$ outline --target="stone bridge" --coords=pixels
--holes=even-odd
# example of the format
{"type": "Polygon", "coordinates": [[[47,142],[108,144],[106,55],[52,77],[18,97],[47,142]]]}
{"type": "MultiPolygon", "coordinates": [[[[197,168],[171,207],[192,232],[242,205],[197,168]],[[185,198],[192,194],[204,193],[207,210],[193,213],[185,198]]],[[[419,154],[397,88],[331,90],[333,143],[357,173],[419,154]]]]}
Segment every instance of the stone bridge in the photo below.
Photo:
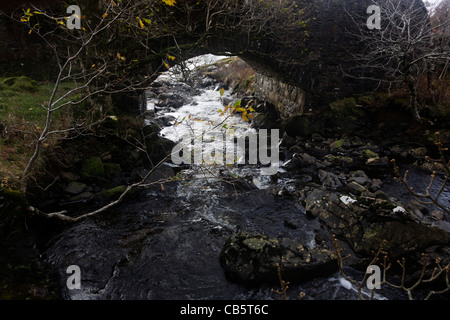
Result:
{"type": "MultiPolygon", "coordinates": [[[[205,53],[222,54],[226,52],[239,56],[255,70],[258,90],[256,94],[267,99],[275,104],[284,118],[305,112],[318,110],[333,99],[357,94],[373,88],[373,84],[345,76],[342,72],[354,64],[348,52],[356,52],[362,49],[362,45],[351,38],[349,32],[355,31],[355,24],[350,15],[364,23],[369,16],[367,9],[372,2],[368,0],[297,0],[299,8],[308,7],[311,17],[306,26],[308,35],[301,44],[287,42],[283,34],[273,34],[266,37],[247,38],[240,35],[228,35],[224,37],[209,36],[198,47],[189,45],[198,42],[198,38],[192,37],[186,33],[177,35],[177,45],[190,48],[182,53],[184,59],[205,53]]],[[[0,59],[18,59],[24,71],[30,62],[23,54],[29,52],[34,60],[37,50],[30,45],[18,31],[10,26],[4,19],[0,18],[0,59]]],[[[174,46],[174,41],[165,39],[155,44],[162,48],[174,46]]],[[[149,59],[147,68],[152,70],[151,65],[158,65],[162,61],[149,59]]],[[[421,0],[409,0],[412,4],[424,6],[421,0]]],[[[183,10],[174,8],[174,14],[183,15],[183,10]]],[[[204,19],[200,11],[197,19],[204,19]]],[[[305,32],[302,27],[298,32],[305,32]]],[[[6,70],[2,67],[0,73],[6,70]]]]}

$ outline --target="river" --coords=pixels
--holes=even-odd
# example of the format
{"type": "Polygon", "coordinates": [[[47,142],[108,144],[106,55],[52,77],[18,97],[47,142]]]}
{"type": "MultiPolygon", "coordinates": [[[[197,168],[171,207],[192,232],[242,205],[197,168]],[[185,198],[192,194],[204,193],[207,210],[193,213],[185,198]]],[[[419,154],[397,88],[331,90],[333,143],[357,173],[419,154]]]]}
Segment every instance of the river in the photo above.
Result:
{"type": "MultiPolygon", "coordinates": [[[[314,230],[320,226],[318,220],[308,218],[303,207],[295,197],[281,197],[277,194],[281,189],[292,190],[301,188],[300,183],[312,180],[307,173],[293,180],[283,168],[283,160],[277,164],[278,171],[276,175],[261,175],[259,165],[222,166],[194,165],[184,169],[177,180],[140,191],[139,195],[125,201],[106,213],[79,222],[66,228],[51,239],[44,254],[47,262],[60,272],[63,299],[278,299],[277,295],[271,291],[274,286],[247,287],[228,281],[219,260],[220,253],[227,238],[239,230],[262,233],[274,237],[282,236],[296,239],[310,247],[315,247],[314,230]],[[81,272],[81,290],[65,289],[66,270],[69,265],[79,265],[81,272]]],[[[236,132],[255,133],[254,129],[238,115],[225,119],[218,111],[224,108],[222,99],[236,100],[228,89],[221,95],[219,86],[214,84],[197,90],[187,103],[178,108],[157,106],[158,101],[150,95],[146,104],[153,113],[153,120],[166,123],[160,135],[177,142],[193,131],[214,128],[218,123],[223,128],[235,128],[236,132]]],[[[317,278],[291,286],[288,292],[289,298],[297,299],[301,291],[306,294],[305,299],[359,299],[356,288],[336,272],[330,276],[317,278]]],[[[215,143],[224,143],[211,137],[203,140],[205,153],[220,149],[215,143]]],[[[177,85],[175,75],[167,71],[156,82],[177,85]]],[[[362,276],[358,271],[348,268],[349,275],[362,276]]],[[[376,299],[385,299],[383,295],[375,295],[376,299]]]]}

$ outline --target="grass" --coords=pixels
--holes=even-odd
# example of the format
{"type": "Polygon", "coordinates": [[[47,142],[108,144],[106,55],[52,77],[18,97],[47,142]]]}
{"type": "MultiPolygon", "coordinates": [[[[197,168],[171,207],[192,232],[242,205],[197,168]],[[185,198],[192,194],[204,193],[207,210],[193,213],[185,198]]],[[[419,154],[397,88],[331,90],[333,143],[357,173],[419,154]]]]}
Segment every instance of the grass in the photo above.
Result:
{"type": "MultiPolygon", "coordinates": [[[[43,83],[38,83],[33,80],[26,77],[15,77],[11,78],[0,78],[0,121],[11,121],[12,117],[15,121],[20,120],[24,122],[29,122],[33,121],[42,125],[45,119],[46,110],[40,106],[47,104],[51,95],[54,84],[49,82],[43,83]]],[[[57,93],[61,94],[75,87],[75,83],[63,83],[60,87],[57,93]]]]}
{"type": "MultiPolygon", "coordinates": [[[[0,183],[5,186],[11,186],[16,187],[25,166],[33,150],[33,143],[40,133],[45,122],[46,115],[46,111],[42,106],[47,104],[51,96],[54,85],[54,83],[44,82],[39,83],[27,77],[20,77],[0,78],[0,183]]],[[[67,108],[63,108],[54,114],[55,124],[66,122],[70,114],[67,108]]],[[[72,83],[62,83],[57,92],[57,97],[63,94],[69,90],[75,88],[76,84],[72,83]]],[[[68,98],[61,102],[67,102],[68,98]]]]}

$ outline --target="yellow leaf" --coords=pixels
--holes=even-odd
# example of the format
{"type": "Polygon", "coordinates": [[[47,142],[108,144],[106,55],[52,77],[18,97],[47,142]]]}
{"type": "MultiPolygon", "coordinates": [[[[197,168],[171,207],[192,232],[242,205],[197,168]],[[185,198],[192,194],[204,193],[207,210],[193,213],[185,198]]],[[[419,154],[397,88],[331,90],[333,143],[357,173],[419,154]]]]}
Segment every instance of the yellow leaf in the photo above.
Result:
{"type": "Polygon", "coordinates": [[[242,119],[247,122],[249,121],[249,120],[245,114],[242,114],[242,119]]]}
{"type": "Polygon", "coordinates": [[[174,61],[176,57],[175,56],[167,55],[168,59],[172,60],[173,61],[174,61]]]}
{"type": "Polygon", "coordinates": [[[106,18],[108,15],[109,14],[105,12],[102,16],[102,18],[106,18]]]}
{"type": "Polygon", "coordinates": [[[141,19],[139,19],[139,24],[142,29],[144,29],[145,26],[144,25],[141,19]]]}
{"type": "Polygon", "coordinates": [[[167,62],[163,61],[163,64],[167,67],[165,68],[170,69],[170,66],[167,62]]]}
{"type": "Polygon", "coordinates": [[[91,68],[94,68],[95,66],[95,64],[92,64],[91,68]]]}
{"type": "Polygon", "coordinates": [[[162,3],[163,1],[166,5],[173,6],[176,4],[176,0],[162,0],[162,3]]]}
{"type": "Polygon", "coordinates": [[[32,33],[32,29],[29,29],[31,30],[27,33],[30,34],[32,33]]]}

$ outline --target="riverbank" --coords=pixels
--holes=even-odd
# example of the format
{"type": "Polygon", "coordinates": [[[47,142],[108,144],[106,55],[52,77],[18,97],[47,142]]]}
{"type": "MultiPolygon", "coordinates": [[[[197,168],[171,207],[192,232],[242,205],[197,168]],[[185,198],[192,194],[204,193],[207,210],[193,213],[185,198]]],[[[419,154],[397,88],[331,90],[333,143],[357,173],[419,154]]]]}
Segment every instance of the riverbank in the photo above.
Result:
{"type": "MultiPolygon", "coordinates": [[[[220,114],[219,110],[200,109],[210,106],[219,109],[226,96],[228,103],[239,100],[249,102],[255,111],[255,118],[239,124],[254,128],[277,128],[281,129],[280,168],[274,176],[259,176],[253,167],[237,166],[231,173],[202,179],[191,169],[166,164],[158,174],[169,178],[180,172],[175,179],[140,190],[109,211],[73,224],[62,224],[53,220],[36,223],[38,251],[55,274],[62,299],[226,299],[277,298],[269,290],[277,285],[277,263],[286,281],[297,282],[293,290],[303,290],[309,299],[357,299],[357,295],[344,288],[333,253],[333,233],[352,258],[346,261],[356,278],[384,240],[389,240],[386,249],[393,261],[404,257],[411,261],[410,276],[420,269],[420,254],[425,251],[432,258],[440,258],[444,266],[448,258],[448,215],[431,206],[424,206],[414,201],[401,184],[395,180],[391,159],[395,158],[401,169],[409,168],[412,185],[418,190],[426,189],[433,166],[424,157],[437,158],[434,129],[440,129],[443,141],[448,141],[447,133],[439,128],[414,124],[402,109],[393,109],[393,104],[373,110],[374,101],[361,98],[336,101],[323,113],[298,115],[281,122],[273,105],[252,96],[252,87],[244,91],[239,81],[226,83],[217,75],[222,65],[205,66],[192,83],[156,81],[147,96],[153,107],[145,112],[144,141],[156,163],[175,142],[158,139],[158,133],[171,131],[178,116],[193,117],[206,121],[210,112],[220,114]],[[77,263],[83,271],[83,290],[75,292],[65,289],[66,266],[77,263]],[[219,94],[221,88],[228,89],[224,95],[219,94]]],[[[102,136],[86,137],[71,141],[62,147],[70,161],[70,167],[57,167],[60,179],[47,191],[28,198],[31,204],[50,210],[67,208],[75,216],[115,199],[126,185],[138,178],[150,167],[146,153],[137,151],[136,139],[125,140],[123,133],[133,131],[128,137],[139,138],[142,134],[132,125],[133,118],[122,114],[105,124],[102,136]]],[[[442,203],[448,203],[448,185],[443,193],[442,203]]],[[[121,103],[133,101],[134,109],[139,108],[137,101],[124,99],[121,103]]],[[[443,181],[443,175],[437,174],[436,184],[443,181]]],[[[395,293],[386,293],[390,299],[396,299],[395,293]]]]}

